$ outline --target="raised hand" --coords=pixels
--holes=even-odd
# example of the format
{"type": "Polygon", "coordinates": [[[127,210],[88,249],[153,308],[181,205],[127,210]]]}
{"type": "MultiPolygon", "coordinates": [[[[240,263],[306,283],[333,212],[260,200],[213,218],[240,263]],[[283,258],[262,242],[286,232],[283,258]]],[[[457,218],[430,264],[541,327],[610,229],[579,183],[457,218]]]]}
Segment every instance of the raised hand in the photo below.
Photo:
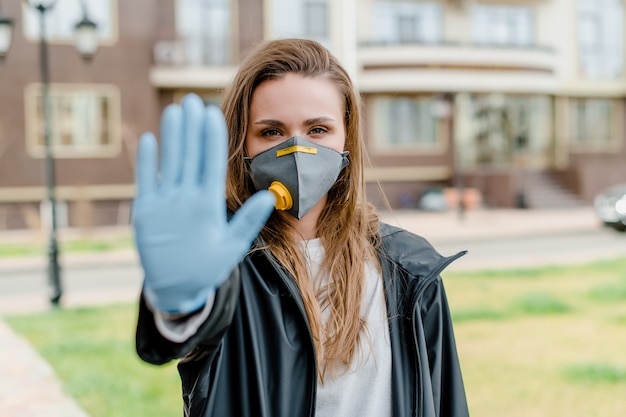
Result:
{"type": "Polygon", "coordinates": [[[159,310],[172,313],[189,313],[203,306],[211,292],[225,281],[246,253],[273,210],[275,198],[269,191],[261,191],[252,196],[228,222],[225,201],[225,185],[227,162],[227,131],[222,113],[214,106],[205,107],[199,96],[186,95],[180,105],[169,105],[163,113],[161,123],[161,165],[157,168],[158,148],[154,134],[146,133],[140,139],[136,168],[136,196],[133,207],[133,223],[136,244],[145,274],[144,293],[150,303],[159,310]]]}

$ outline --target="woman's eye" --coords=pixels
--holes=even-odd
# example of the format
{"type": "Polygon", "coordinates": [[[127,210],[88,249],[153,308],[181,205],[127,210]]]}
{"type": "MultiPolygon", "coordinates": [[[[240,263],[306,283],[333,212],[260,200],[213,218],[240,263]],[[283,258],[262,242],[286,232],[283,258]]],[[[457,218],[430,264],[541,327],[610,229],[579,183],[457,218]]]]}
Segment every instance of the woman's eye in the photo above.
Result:
{"type": "Polygon", "coordinates": [[[277,136],[281,135],[281,133],[278,129],[270,128],[271,129],[266,129],[262,131],[262,136],[277,136]]]}
{"type": "Polygon", "coordinates": [[[309,133],[314,135],[321,134],[328,132],[328,131],[326,128],[322,127],[315,127],[311,129],[309,133]]]}

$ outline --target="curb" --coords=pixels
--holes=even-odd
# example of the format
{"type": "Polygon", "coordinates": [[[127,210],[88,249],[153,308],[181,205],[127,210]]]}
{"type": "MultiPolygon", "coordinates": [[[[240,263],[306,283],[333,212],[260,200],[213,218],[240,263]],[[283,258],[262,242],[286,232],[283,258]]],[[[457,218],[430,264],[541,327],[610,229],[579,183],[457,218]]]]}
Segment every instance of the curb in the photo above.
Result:
{"type": "MultiPolygon", "coordinates": [[[[122,265],[139,264],[138,256],[134,248],[127,248],[129,249],[96,252],[74,253],[61,253],[59,257],[59,263],[61,268],[67,267],[75,269],[102,264],[111,265],[122,265]]],[[[4,275],[11,274],[15,274],[46,270],[48,263],[48,258],[45,256],[22,256],[20,257],[12,257],[0,258],[0,280],[4,275]]]]}

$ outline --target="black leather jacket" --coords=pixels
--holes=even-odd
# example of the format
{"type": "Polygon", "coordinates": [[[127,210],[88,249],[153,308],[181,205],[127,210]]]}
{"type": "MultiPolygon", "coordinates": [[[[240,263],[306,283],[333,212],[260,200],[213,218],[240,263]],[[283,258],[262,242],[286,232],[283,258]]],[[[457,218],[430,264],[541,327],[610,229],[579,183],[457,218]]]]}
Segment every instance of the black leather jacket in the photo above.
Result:
{"type": "MultiPolygon", "coordinates": [[[[314,417],[317,379],[313,344],[302,301],[294,281],[264,252],[257,251],[245,257],[238,268],[217,292],[212,312],[194,336],[182,343],[175,343],[163,338],[154,325],[154,317],[141,297],[136,342],[139,357],[150,363],[162,364],[176,358],[182,358],[178,366],[181,377],[186,417],[228,416],[283,417],[314,417]]],[[[423,417],[449,416],[460,417],[469,415],[448,305],[440,273],[446,266],[466,252],[444,258],[423,238],[397,228],[382,224],[380,257],[383,273],[392,351],[392,396],[394,417],[416,416],[423,417]]]]}

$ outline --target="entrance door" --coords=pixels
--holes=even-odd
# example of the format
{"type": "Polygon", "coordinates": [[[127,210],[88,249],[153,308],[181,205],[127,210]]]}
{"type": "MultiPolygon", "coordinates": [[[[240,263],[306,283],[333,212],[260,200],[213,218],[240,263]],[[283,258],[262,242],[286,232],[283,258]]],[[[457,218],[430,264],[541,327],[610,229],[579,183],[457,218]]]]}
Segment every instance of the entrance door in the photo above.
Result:
{"type": "Polygon", "coordinates": [[[527,95],[480,94],[459,94],[456,99],[455,135],[459,158],[463,168],[469,169],[480,167],[504,167],[537,170],[543,170],[553,167],[552,155],[554,147],[552,129],[553,117],[552,100],[549,96],[527,95]]]}

